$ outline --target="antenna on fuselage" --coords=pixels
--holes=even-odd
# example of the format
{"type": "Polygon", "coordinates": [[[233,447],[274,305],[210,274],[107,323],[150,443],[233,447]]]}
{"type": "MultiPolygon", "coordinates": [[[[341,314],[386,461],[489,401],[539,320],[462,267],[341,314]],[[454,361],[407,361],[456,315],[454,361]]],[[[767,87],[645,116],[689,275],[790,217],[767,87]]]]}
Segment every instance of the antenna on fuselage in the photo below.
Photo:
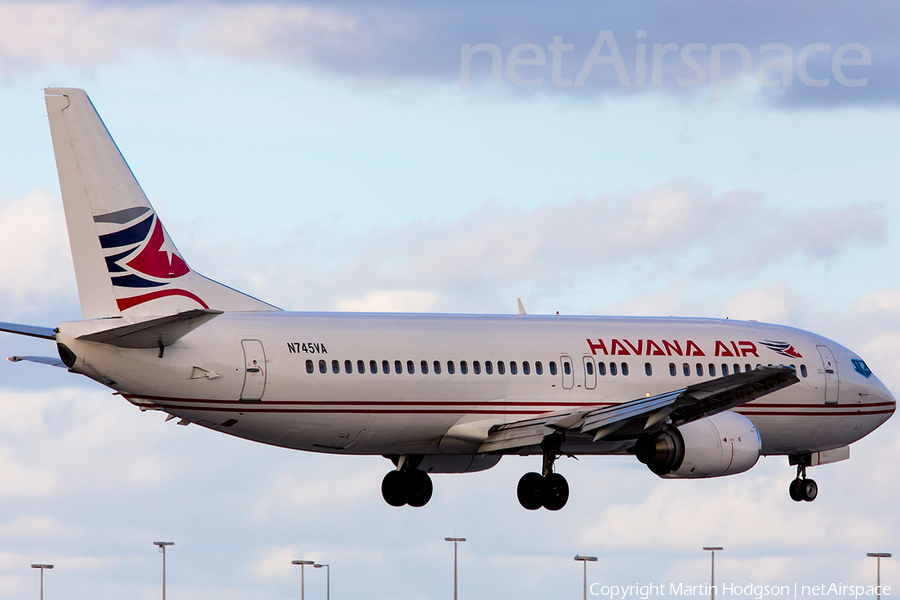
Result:
{"type": "Polygon", "coordinates": [[[526,316],[526,312],[523,304],[521,298],[517,298],[518,308],[518,316],[526,316]]]}

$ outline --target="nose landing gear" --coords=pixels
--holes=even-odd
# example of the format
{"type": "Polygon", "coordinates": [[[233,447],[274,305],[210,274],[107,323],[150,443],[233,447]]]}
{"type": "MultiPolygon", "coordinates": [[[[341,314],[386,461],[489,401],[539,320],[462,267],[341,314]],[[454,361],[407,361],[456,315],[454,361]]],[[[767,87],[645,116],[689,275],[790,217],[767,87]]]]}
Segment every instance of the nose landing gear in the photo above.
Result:
{"type": "Polygon", "coordinates": [[[558,454],[561,440],[556,441],[549,438],[541,445],[543,452],[543,460],[542,473],[530,472],[522,476],[517,487],[517,495],[520,503],[526,510],[536,510],[542,507],[552,511],[558,511],[566,505],[569,497],[569,488],[565,477],[558,473],[553,473],[553,466],[558,454]]]}
{"type": "Polygon", "coordinates": [[[805,501],[810,502],[816,499],[818,492],[818,486],[814,480],[806,478],[806,466],[802,464],[798,464],[797,471],[797,478],[790,483],[789,490],[790,497],[796,502],[805,501]]]}

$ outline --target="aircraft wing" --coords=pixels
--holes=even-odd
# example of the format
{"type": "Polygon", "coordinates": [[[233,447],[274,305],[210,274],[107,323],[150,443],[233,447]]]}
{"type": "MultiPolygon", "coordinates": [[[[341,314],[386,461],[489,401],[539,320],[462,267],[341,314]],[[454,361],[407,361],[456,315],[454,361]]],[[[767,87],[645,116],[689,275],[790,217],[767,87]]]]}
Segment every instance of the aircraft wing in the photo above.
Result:
{"type": "Polygon", "coordinates": [[[479,453],[510,451],[539,444],[552,435],[572,433],[593,435],[595,441],[614,434],[616,439],[635,439],[641,435],[653,433],[670,424],[677,426],[731,409],[750,401],[799,382],[793,367],[760,367],[752,371],[721,377],[657,395],[598,408],[585,407],[579,410],[550,414],[496,426],[491,429],[488,436],[479,449],[479,453]]]}

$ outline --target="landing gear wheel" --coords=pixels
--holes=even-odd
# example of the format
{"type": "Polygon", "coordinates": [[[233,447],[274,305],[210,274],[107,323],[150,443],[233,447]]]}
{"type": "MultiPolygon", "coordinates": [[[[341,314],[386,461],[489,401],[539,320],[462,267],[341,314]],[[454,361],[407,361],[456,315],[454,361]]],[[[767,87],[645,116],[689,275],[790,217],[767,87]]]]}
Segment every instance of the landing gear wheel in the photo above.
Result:
{"type": "Polygon", "coordinates": [[[428,503],[432,496],[433,490],[433,485],[430,476],[423,471],[418,470],[407,473],[407,503],[413,507],[421,507],[428,503]]]}
{"type": "Polygon", "coordinates": [[[407,472],[393,470],[387,473],[384,478],[382,484],[382,494],[385,501],[391,506],[398,507],[405,505],[409,496],[408,490],[409,486],[409,478],[407,472]]]}
{"type": "Polygon", "coordinates": [[[803,498],[801,494],[801,487],[803,484],[803,480],[798,478],[791,482],[789,488],[789,492],[791,499],[797,502],[803,501],[803,498]]]}
{"type": "Polygon", "coordinates": [[[809,502],[815,500],[818,494],[818,487],[815,481],[811,479],[806,479],[802,481],[800,489],[802,500],[809,502]]]}
{"type": "Polygon", "coordinates": [[[522,507],[528,510],[536,510],[542,507],[543,490],[545,481],[540,474],[533,472],[529,472],[522,476],[517,487],[517,493],[518,499],[522,507]]]}
{"type": "Polygon", "coordinates": [[[566,505],[569,495],[569,488],[566,479],[560,473],[553,473],[544,478],[543,486],[542,503],[545,508],[552,511],[557,511],[561,509],[566,505]]]}

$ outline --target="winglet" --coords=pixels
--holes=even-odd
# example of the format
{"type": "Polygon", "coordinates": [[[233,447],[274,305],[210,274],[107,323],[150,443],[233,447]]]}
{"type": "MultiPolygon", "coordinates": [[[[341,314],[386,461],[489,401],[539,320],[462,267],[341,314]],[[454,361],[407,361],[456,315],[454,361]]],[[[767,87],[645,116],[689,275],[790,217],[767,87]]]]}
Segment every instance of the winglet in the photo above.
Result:
{"type": "Polygon", "coordinates": [[[518,316],[526,316],[526,312],[523,304],[521,298],[517,298],[518,308],[518,316]]]}

